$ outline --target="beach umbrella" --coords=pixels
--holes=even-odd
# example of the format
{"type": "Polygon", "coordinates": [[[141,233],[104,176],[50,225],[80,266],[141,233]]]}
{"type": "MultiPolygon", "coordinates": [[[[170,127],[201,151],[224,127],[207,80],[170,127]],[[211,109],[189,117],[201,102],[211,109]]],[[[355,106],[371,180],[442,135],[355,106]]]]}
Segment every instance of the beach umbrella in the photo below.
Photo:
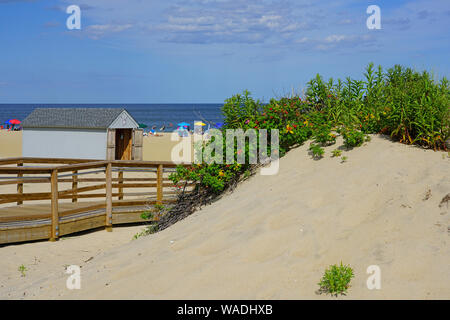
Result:
{"type": "Polygon", "coordinates": [[[222,123],[217,123],[216,122],[215,127],[219,129],[223,127],[224,124],[222,123]]]}
{"type": "Polygon", "coordinates": [[[181,122],[181,123],[176,124],[180,127],[190,126],[190,124],[185,122],[181,122]]]}
{"type": "Polygon", "coordinates": [[[145,124],[139,124],[139,128],[146,128],[149,127],[145,124]]]}
{"type": "Polygon", "coordinates": [[[15,125],[22,124],[20,123],[22,122],[17,119],[13,119],[9,120],[9,123],[15,125]]]}
{"type": "Polygon", "coordinates": [[[206,126],[206,124],[200,121],[198,121],[193,124],[196,126],[206,126]]]}

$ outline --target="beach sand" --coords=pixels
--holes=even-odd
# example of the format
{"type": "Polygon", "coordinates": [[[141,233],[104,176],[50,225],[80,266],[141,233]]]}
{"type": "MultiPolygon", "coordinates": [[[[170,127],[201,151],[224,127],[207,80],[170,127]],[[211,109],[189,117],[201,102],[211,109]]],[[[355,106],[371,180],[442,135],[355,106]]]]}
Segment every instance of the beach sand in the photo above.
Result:
{"type": "MultiPolygon", "coordinates": [[[[182,143],[182,140],[176,141],[172,141],[171,138],[172,133],[158,133],[158,136],[144,136],[143,143],[143,161],[172,161],[172,149],[178,144],[182,143]]],[[[191,152],[191,162],[193,159],[193,145],[192,143],[191,152]]],[[[193,143],[193,137],[190,142],[193,143]]]]}
{"type": "Polygon", "coordinates": [[[0,158],[5,158],[22,157],[22,131],[16,131],[0,130],[0,158]]]}
{"type": "Polygon", "coordinates": [[[65,238],[55,243],[45,242],[0,246],[0,299],[116,299],[337,299],[317,292],[319,280],[328,266],[342,262],[351,266],[355,273],[348,294],[338,299],[450,299],[450,251],[449,247],[450,203],[440,205],[441,201],[450,191],[450,159],[447,154],[392,142],[381,136],[372,136],[372,141],[361,147],[342,153],[349,158],[343,164],[339,158],[331,158],[331,151],[343,143],[326,148],[325,157],[319,161],[312,160],[308,152],[309,143],[288,153],[280,162],[280,172],[272,177],[257,174],[241,184],[235,191],[161,232],[134,240],[130,240],[143,226],[115,228],[111,234],[103,230],[65,238]],[[72,264],[81,265],[81,290],[67,290],[65,267],[72,264]],[[377,265],[381,270],[381,290],[369,290],[366,285],[367,267],[377,265]],[[28,268],[23,278],[18,268],[21,264],[28,268]]]}

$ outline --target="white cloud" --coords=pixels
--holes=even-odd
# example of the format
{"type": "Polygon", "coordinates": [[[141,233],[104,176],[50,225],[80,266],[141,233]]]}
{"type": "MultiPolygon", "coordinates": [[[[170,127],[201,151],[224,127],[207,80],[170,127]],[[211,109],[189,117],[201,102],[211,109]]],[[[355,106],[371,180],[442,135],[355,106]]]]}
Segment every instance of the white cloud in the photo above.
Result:
{"type": "Polygon", "coordinates": [[[93,39],[98,39],[106,35],[106,34],[117,33],[127,30],[133,27],[133,25],[131,24],[120,25],[112,24],[107,24],[105,25],[91,25],[85,28],[84,32],[88,35],[87,36],[93,39]]]}
{"type": "MultiPolygon", "coordinates": [[[[375,39],[364,38],[370,33],[365,26],[367,15],[365,10],[355,9],[352,5],[353,0],[343,0],[338,3],[323,2],[308,0],[176,0],[172,1],[112,0],[86,0],[85,3],[89,3],[89,9],[82,13],[92,25],[85,31],[92,38],[96,39],[110,35],[118,36],[129,30],[133,30],[133,37],[137,43],[151,43],[157,46],[161,43],[188,44],[265,44],[267,48],[271,46],[289,47],[309,44],[309,50],[325,50],[331,48],[366,46],[375,39]]],[[[389,10],[382,8],[382,20],[383,30],[400,30],[411,29],[417,20],[424,21],[435,15],[428,2],[442,6],[441,15],[445,17],[445,0],[416,0],[389,10]]],[[[73,0],[60,0],[68,4],[73,0]]],[[[390,35],[385,34],[385,40],[390,35]]],[[[382,39],[378,38],[381,44],[382,39]]]]}
{"type": "Polygon", "coordinates": [[[349,37],[344,35],[331,35],[325,38],[325,42],[332,43],[337,43],[347,39],[349,39],[349,37]]]}

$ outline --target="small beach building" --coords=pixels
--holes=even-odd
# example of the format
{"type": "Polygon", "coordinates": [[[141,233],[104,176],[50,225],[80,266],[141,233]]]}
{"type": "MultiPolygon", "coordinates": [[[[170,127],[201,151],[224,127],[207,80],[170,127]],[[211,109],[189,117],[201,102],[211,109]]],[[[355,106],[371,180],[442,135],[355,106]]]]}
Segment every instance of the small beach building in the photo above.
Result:
{"type": "Polygon", "coordinates": [[[36,108],[22,123],[23,130],[22,137],[22,151],[23,157],[58,158],[72,158],[106,160],[142,160],[142,152],[143,132],[133,117],[124,108],[36,108]]]}

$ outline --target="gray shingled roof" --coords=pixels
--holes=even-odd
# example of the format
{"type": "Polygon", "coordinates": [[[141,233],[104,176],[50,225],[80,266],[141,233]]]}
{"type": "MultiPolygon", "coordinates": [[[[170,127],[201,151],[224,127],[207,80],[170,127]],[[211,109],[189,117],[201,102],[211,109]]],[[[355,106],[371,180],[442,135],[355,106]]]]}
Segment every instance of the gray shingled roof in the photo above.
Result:
{"type": "Polygon", "coordinates": [[[97,129],[107,129],[112,123],[125,109],[121,108],[36,108],[22,123],[22,127],[27,128],[74,128],[97,129]]]}

